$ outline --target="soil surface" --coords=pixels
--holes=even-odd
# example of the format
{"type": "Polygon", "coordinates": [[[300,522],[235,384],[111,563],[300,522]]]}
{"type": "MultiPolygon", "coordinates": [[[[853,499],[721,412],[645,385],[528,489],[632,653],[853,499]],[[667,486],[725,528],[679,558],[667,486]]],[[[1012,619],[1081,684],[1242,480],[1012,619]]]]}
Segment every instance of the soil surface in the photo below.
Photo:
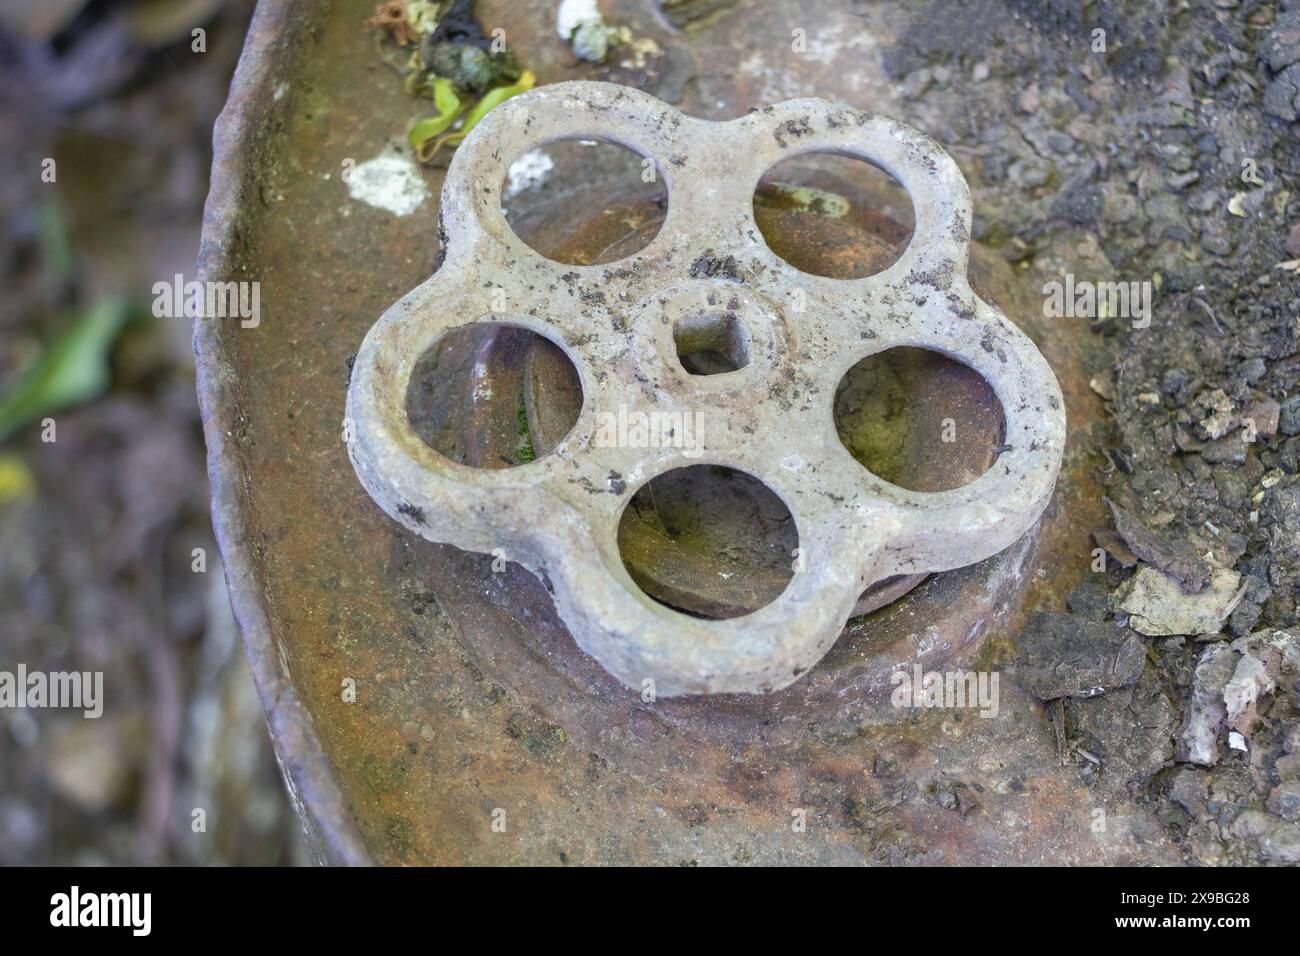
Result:
{"type": "MultiPolygon", "coordinates": [[[[1064,753],[1088,786],[1119,773],[1133,802],[1152,810],[1189,863],[1300,863],[1300,823],[1295,802],[1300,696],[1295,667],[1297,576],[1300,572],[1300,268],[1300,100],[1300,2],[942,2],[914,8],[896,41],[881,51],[885,68],[925,127],[962,158],[976,196],[975,234],[1044,284],[1072,274],[1077,281],[1152,283],[1151,325],[1127,317],[1061,318],[1060,322],[1088,322],[1110,362],[1090,370],[1094,390],[1106,400],[1106,427],[1071,439],[1086,443],[1129,550],[1101,528],[1096,542],[1110,548],[1105,571],[1069,598],[1065,617],[1035,617],[1017,642],[1019,666],[1035,677],[1045,664],[1059,672],[1061,629],[1087,634],[1104,625],[1115,633],[1088,638],[1092,647],[1141,639],[1146,660],[1133,686],[1087,698],[1063,694],[1067,682],[1041,690],[1064,753]],[[1207,635],[1137,633],[1125,599],[1136,560],[1173,572],[1188,556],[1233,573],[1235,609],[1207,635]],[[1272,666],[1252,715],[1223,720],[1224,679],[1197,679],[1197,662],[1225,654],[1230,671],[1250,664],[1249,636],[1279,644],[1292,663],[1272,666]],[[1209,744],[1194,763],[1181,742],[1208,701],[1218,704],[1209,744]]],[[[1181,590],[1190,604],[1206,597],[1207,584],[1183,577],[1181,590]]]]}

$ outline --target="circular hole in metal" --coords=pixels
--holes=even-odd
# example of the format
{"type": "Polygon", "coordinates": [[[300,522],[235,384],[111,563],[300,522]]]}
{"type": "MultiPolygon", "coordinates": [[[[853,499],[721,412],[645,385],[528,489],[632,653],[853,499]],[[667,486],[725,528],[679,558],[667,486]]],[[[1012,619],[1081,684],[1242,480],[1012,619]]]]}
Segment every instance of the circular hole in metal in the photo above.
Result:
{"type": "Polygon", "coordinates": [[[866,160],[830,153],[811,153],[790,158],[773,165],[761,178],[753,199],[755,219],[770,249],[789,264],[806,273],[837,279],[863,278],[884,271],[897,261],[910,240],[914,226],[914,210],[908,194],[890,175],[866,160]],[[847,229],[827,229],[827,222],[841,222],[847,229]]]}
{"type": "Polygon", "coordinates": [[[692,375],[713,375],[736,371],[750,364],[750,339],[748,331],[734,311],[681,318],[673,326],[673,336],[679,361],[684,369],[692,375]]]}
{"type": "Polygon", "coordinates": [[[878,477],[910,491],[932,492],[956,489],[974,480],[990,468],[1001,450],[1005,426],[1002,406],[990,385],[972,368],[935,351],[900,346],[874,354],[856,363],[841,379],[834,399],[834,421],[840,440],[857,461],[878,477]]]}
{"type": "Polygon", "coordinates": [[[533,150],[516,159],[508,169],[501,191],[503,212],[514,233],[535,251],[549,259],[571,265],[594,265],[617,261],[646,247],[658,234],[668,202],[668,190],[654,161],[618,144],[597,140],[561,140],[533,150]],[[553,212],[562,207],[566,214],[558,221],[553,212]]]}
{"type": "Polygon", "coordinates": [[[448,331],[417,360],[406,393],[406,411],[413,429],[426,444],[445,457],[460,464],[489,470],[524,465],[548,453],[567,435],[579,417],[584,396],[576,366],[558,345],[532,330],[502,323],[475,323],[448,331]]]}
{"type": "Polygon", "coordinates": [[[702,464],[673,469],[650,480],[633,495],[620,518],[617,539],[622,562],[639,588],[657,602],[701,618],[722,619],[743,616],[769,604],[783,592],[792,577],[799,540],[795,520],[783,501],[761,481],[734,468],[702,464]]]}

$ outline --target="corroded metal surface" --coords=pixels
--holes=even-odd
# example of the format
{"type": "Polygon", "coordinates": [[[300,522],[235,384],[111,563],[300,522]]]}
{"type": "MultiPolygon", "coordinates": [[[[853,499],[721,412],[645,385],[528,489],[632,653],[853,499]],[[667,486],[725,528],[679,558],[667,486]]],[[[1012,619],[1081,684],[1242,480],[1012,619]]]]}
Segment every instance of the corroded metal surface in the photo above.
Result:
{"type": "Polygon", "coordinates": [[[864,588],[892,576],[967,566],[1008,547],[1035,523],[1051,495],[1064,446],[1065,409],[1052,371],[1028,338],[971,290],[966,280],[970,221],[969,191],[955,164],[929,137],[892,120],[816,100],[785,102],[725,124],[693,120],[652,98],[611,84],[568,83],[533,91],[495,109],[458,150],[444,187],[440,220],[447,253],[436,275],[385,312],[358,352],[349,392],[350,454],[364,486],[389,515],[428,539],[506,555],[546,579],[561,616],[580,646],[631,688],[652,687],[658,695],[772,691],[808,672],[834,642],[864,588]],[[799,530],[796,575],[775,601],[737,620],[700,620],[666,609],[635,587],[617,552],[617,526],[624,507],[641,484],[697,459],[757,477],[788,505],[799,530]],[[511,471],[472,469],[433,452],[409,423],[406,391],[417,363],[448,331],[474,322],[502,322],[545,335],[566,352],[579,370],[586,400],[576,426],[551,454],[511,471]],[[963,362],[984,377],[1001,400],[1009,440],[995,467],[959,489],[913,492],[866,473],[837,439],[825,399],[862,355],[897,347],[929,348],[963,362]],[[664,228],[645,250],[607,266],[570,266],[543,259],[513,234],[501,209],[501,185],[512,160],[549,141],[600,138],[625,145],[655,162],[671,197],[664,228]],[[827,279],[796,271],[766,248],[752,216],[752,196],[761,175],[781,159],[813,151],[857,156],[884,168],[908,190],[917,214],[913,239],[901,258],[881,275],[855,280],[827,279]],[[682,327],[704,330],[721,312],[736,325],[746,364],[723,375],[691,375],[677,358],[682,327]],[[627,414],[697,422],[694,448],[600,440],[601,417],[627,414]]]}
{"type": "MultiPolygon", "coordinates": [[[[768,696],[713,696],[644,703],[578,650],[557,617],[542,582],[514,564],[495,574],[491,558],[428,542],[402,529],[372,504],[350,469],[339,433],[350,360],[376,314],[430,273],[438,259],[434,202],[403,218],[351,201],[337,177],[343,160],[373,157],[404,132],[416,111],[359,27],[374,8],[369,0],[324,5],[290,0],[262,6],[217,135],[218,156],[205,226],[203,278],[262,280],[264,320],[255,331],[210,321],[195,328],[216,523],[232,596],[288,781],[322,857],[334,862],[429,863],[839,862],[846,863],[1151,863],[1177,860],[1159,827],[1140,807],[1113,813],[1104,840],[1092,831],[1094,807],[1126,807],[1120,780],[1089,791],[1060,761],[1042,708],[1004,679],[999,717],[890,708],[889,668],[998,667],[1026,606],[1054,605],[1087,575],[1091,530],[1105,520],[1088,460],[1072,442],[1039,532],[975,567],[935,575],[901,600],[851,624],[805,679],[768,696]],[[970,811],[948,809],[937,797],[956,787],[972,798],[970,811]],[[807,832],[792,833],[791,812],[806,810],[807,832]],[[340,699],[345,678],[356,682],[356,703],[340,699]],[[506,813],[506,833],[492,829],[496,809],[506,813]]],[[[720,63],[740,49],[756,51],[741,70],[701,74],[687,86],[682,108],[725,118],[772,99],[817,93],[913,118],[862,51],[878,40],[848,11],[811,1],[751,8],[676,41],[686,63],[720,63]],[[790,18],[798,16],[845,41],[816,62],[790,53],[790,18]]],[[[1041,306],[997,254],[976,246],[971,256],[993,279],[981,292],[1033,337],[1056,371],[1074,429],[1098,428],[1099,400],[1088,390],[1088,344],[1078,328],[1034,321],[1041,306]]],[[[502,26],[544,84],[581,75],[567,47],[537,32],[549,2],[479,2],[483,23],[502,26]]],[[[792,219],[853,260],[890,230],[800,213],[792,219]]],[[[637,32],[655,29],[634,0],[613,5],[637,32]]],[[[429,171],[428,187],[436,196],[441,173],[429,171]]]]}

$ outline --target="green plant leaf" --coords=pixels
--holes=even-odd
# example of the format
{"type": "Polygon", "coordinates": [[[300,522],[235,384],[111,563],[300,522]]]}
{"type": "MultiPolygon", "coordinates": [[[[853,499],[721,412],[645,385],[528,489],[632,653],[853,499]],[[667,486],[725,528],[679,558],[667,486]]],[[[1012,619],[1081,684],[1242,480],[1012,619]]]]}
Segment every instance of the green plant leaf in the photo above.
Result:
{"type": "Polygon", "coordinates": [[[409,132],[409,142],[423,161],[425,148],[450,126],[461,112],[462,104],[451,81],[444,78],[434,76],[431,83],[433,89],[435,105],[439,111],[439,115],[421,120],[409,132]]]}
{"type": "Polygon", "coordinates": [[[507,86],[500,86],[488,91],[476,104],[465,118],[460,128],[454,132],[446,133],[429,143],[419,152],[419,157],[422,162],[428,162],[443,145],[458,145],[490,111],[510,98],[532,89],[535,83],[535,75],[530,71],[524,71],[517,83],[507,86]]]}
{"type": "Polygon", "coordinates": [[[0,442],[16,430],[36,418],[94,397],[105,389],[109,381],[108,354],[128,316],[127,305],[122,299],[112,298],[100,301],[76,318],[69,326],[42,349],[38,357],[21,373],[11,389],[0,400],[0,442]]]}

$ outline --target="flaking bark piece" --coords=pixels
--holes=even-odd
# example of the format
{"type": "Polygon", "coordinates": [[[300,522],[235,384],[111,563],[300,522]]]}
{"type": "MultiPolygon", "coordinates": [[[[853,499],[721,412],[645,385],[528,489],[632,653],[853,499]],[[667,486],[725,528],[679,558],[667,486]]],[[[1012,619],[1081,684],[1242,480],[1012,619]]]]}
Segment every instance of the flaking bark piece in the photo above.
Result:
{"type": "Polygon", "coordinates": [[[1130,513],[1107,498],[1103,497],[1112,514],[1116,532],[1125,542],[1133,554],[1150,565],[1177,579],[1184,593],[1196,593],[1203,588],[1210,575],[1210,566],[1185,544],[1172,541],[1152,531],[1130,513]]]}
{"type": "Polygon", "coordinates": [[[1043,612],[1032,615],[1019,640],[1020,655],[1011,671],[1016,681],[1032,695],[1044,701],[1065,697],[1084,699],[1097,696],[1109,690],[1134,684],[1141,675],[1146,653],[1145,644],[1129,630],[1111,622],[1098,622],[1079,615],[1043,612]]]}

